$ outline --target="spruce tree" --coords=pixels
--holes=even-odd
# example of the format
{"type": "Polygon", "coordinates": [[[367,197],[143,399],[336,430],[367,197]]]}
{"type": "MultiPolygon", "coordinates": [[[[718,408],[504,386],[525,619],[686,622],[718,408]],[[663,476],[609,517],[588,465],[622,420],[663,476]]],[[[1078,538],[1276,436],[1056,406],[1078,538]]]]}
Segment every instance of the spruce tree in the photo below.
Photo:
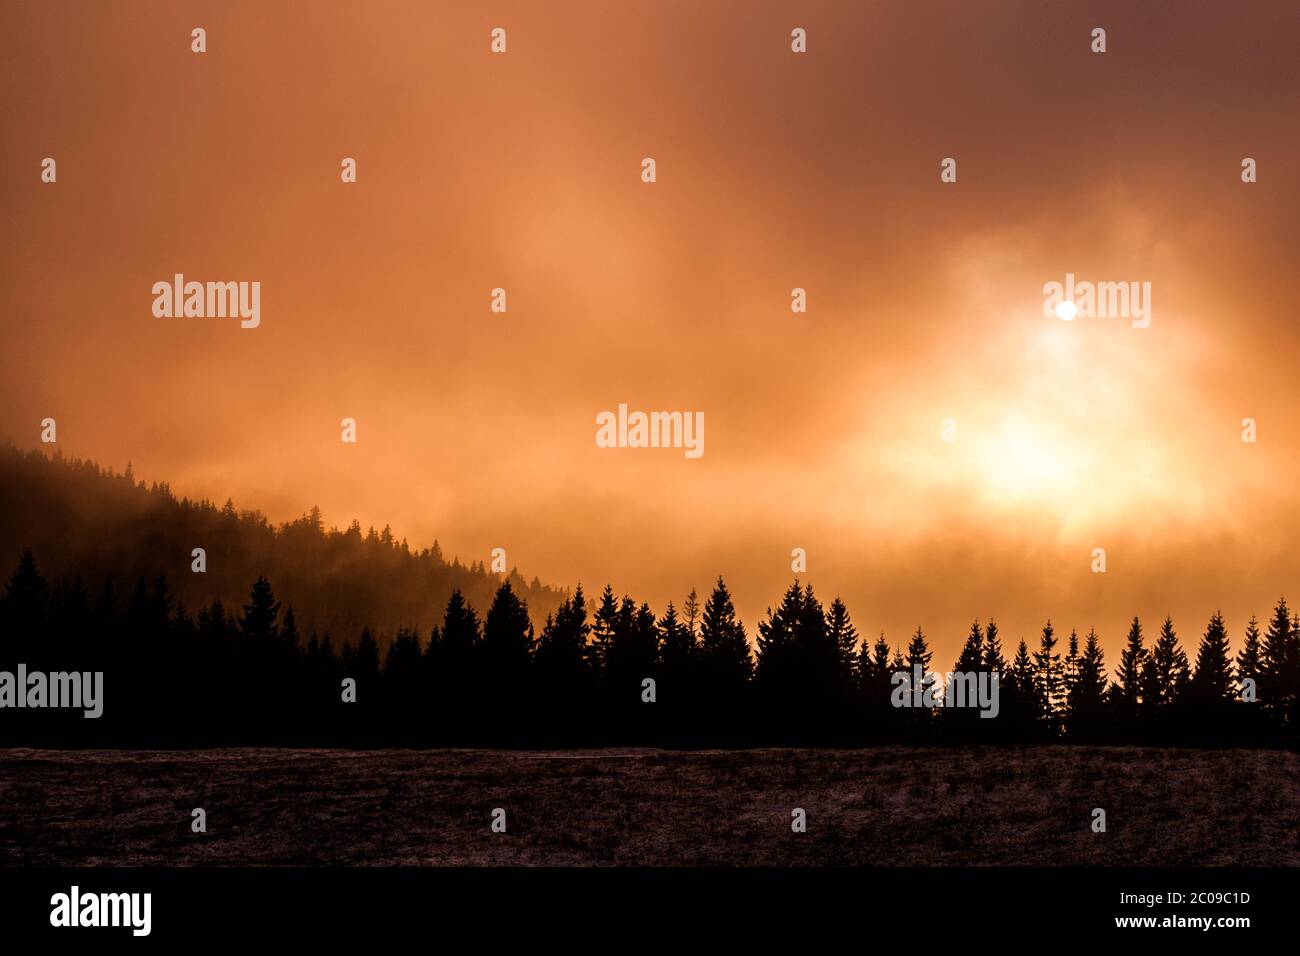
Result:
{"type": "Polygon", "coordinates": [[[913,719],[923,722],[933,716],[926,702],[932,694],[937,695],[937,677],[931,670],[933,652],[929,649],[927,639],[919,625],[908,643],[904,669],[907,674],[906,686],[913,700],[920,699],[922,707],[911,715],[913,719]]]}
{"type": "Polygon", "coordinates": [[[1106,700],[1107,678],[1104,665],[1104,656],[1095,629],[1090,629],[1081,654],[1078,659],[1076,674],[1070,687],[1067,708],[1067,729],[1072,737],[1083,739],[1098,731],[1103,721],[1106,700]]]}
{"type": "Polygon", "coordinates": [[[658,635],[653,614],[648,605],[642,604],[639,609],[630,598],[625,597],[621,606],[614,631],[605,653],[607,683],[617,706],[635,705],[639,700],[643,680],[656,677],[659,652],[658,635]]]}
{"type": "Polygon", "coordinates": [[[268,647],[276,639],[278,632],[277,621],[281,604],[276,601],[270,584],[265,577],[259,576],[250,593],[250,602],[242,608],[244,612],[239,623],[240,629],[245,638],[256,647],[268,647]]]}
{"type": "Polygon", "coordinates": [[[1022,639],[1018,644],[1017,651],[1009,669],[1010,683],[1015,706],[1014,712],[1017,729],[1022,736],[1036,736],[1039,729],[1039,722],[1043,715],[1035,667],[1028,651],[1026,642],[1022,639]]]}
{"type": "Polygon", "coordinates": [[[1236,674],[1238,683],[1234,690],[1234,696],[1240,698],[1243,694],[1244,683],[1247,679],[1254,681],[1256,696],[1263,669],[1260,633],[1257,618],[1253,614],[1248,623],[1242,648],[1236,659],[1236,674]]]}
{"type": "Polygon", "coordinates": [[[1167,616],[1161,628],[1161,632],[1148,657],[1143,672],[1143,709],[1152,715],[1165,713],[1182,694],[1187,682],[1189,667],[1186,655],[1179,645],[1171,617],[1167,616]]]}
{"type": "Polygon", "coordinates": [[[1122,716],[1128,719],[1134,718],[1138,713],[1142,692],[1142,674],[1148,657],[1143,642],[1142,628],[1139,618],[1134,616],[1128,634],[1125,648],[1121,655],[1119,667],[1117,673],[1119,693],[1116,701],[1122,711],[1122,716]]]}
{"type": "Polygon", "coordinates": [[[786,590],[776,608],[768,608],[765,619],[759,622],[755,646],[754,680],[760,692],[771,701],[780,701],[788,695],[792,687],[803,684],[809,675],[799,672],[801,660],[796,640],[804,608],[804,592],[797,578],[786,590]]]}
{"type": "Polygon", "coordinates": [[[743,625],[737,617],[732,599],[723,580],[720,576],[702,611],[700,629],[700,659],[702,676],[709,682],[710,689],[722,693],[732,693],[745,686],[753,672],[753,661],[743,625]]]}
{"type": "Polygon", "coordinates": [[[1079,641],[1076,629],[1072,628],[1067,646],[1067,653],[1063,663],[1062,679],[1064,700],[1068,701],[1072,689],[1078,678],[1080,663],[1079,641]]]}
{"type": "Polygon", "coordinates": [[[1190,682],[1191,697],[1200,705],[1213,705],[1229,702],[1234,698],[1233,675],[1226,630],[1221,613],[1216,611],[1210,620],[1197,652],[1195,670],[1190,682]]]}
{"type": "Polygon", "coordinates": [[[585,598],[581,585],[578,585],[573,595],[565,598],[553,617],[548,617],[536,650],[536,662],[539,668],[556,693],[563,694],[572,690],[586,679],[589,673],[589,658],[587,652],[589,628],[585,598]]]}
{"type": "Polygon", "coordinates": [[[1294,705],[1296,692],[1294,677],[1297,668],[1296,653],[1293,644],[1300,637],[1294,631],[1285,598],[1279,600],[1264,636],[1261,652],[1261,678],[1259,682],[1259,700],[1278,724],[1285,723],[1294,705]]]}
{"type": "Polygon", "coordinates": [[[697,638],[698,634],[700,607],[696,590],[692,588],[683,605],[683,621],[693,641],[697,638]]]}
{"type": "Polygon", "coordinates": [[[588,658],[592,669],[598,672],[603,668],[608,650],[614,639],[619,623],[620,608],[611,585],[607,583],[592,617],[590,632],[590,642],[588,646],[588,658]]]}
{"type": "Polygon", "coordinates": [[[996,620],[990,619],[985,630],[984,643],[984,659],[983,666],[988,672],[1003,674],[1007,672],[1008,666],[1003,654],[1002,647],[998,634],[996,620]]]}
{"type": "Polygon", "coordinates": [[[485,618],[479,650],[488,681],[503,681],[515,685],[524,678],[530,666],[534,640],[534,634],[526,603],[517,596],[511,583],[507,578],[498,588],[485,618]]]}
{"type": "Polygon", "coordinates": [[[847,691],[852,685],[856,661],[856,650],[858,643],[858,633],[850,618],[847,607],[838,595],[826,611],[825,620],[827,636],[831,646],[836,650],[835,662],[837,678],[843,690],[847,691]]]}
{"type": "Polygon", "coordinates": [[[660,699],[666,703],[688,703],[692,700],[695,671],[698,650],[694,635],[683,621],[679,619],[674,605],[669,601],[665,612],[658,622],[660,653],[660,699]]]}
{"type": "Polygon", "coordinates": [[[921,627],[919,625],[909,641],[905,661],[907,667],[915,674],[915,668],[919,666],[922,681],[931,675],[931,664],[933,657],[933,652],[929,649],[927,640],[921,627]]]}
{"type": "Polygon", "coordinates": [[[984,669],[984,634],[977,619],[972,624],[965,641],[952,668],[952,672],[978,672],[984,669]]]}
{"type": "Polygon", "coordinates": [[[1041,715],[1050,734],[1059,733],[1065,692],[1060,663],[1060,654],[1055,650],[1058,642],[1050,618],[1043,627],[1040,642],[1040,649],[1032,655],[1035,675],[1034,683],[1037,700],[1036,708],[1041,715]]]}
{"type": "Polygon", "coordinates": [[[296,617],[292,606],[285,608],[283,621],[279,631],[279,638],[285,652],[290,655],[296,654],[299,650],[300,635],[296,625],[296,617]]]}
{"type": "Polygon", "coordinates": [[[735,743],[745,723],[744,705],[753,668],[753,661],[743,625],[737,617],[732,598],[720,576],[701,613],[699,649],[699,684],[703,703],[702,720],[705,734],[714,734],[724,743],[735,743]]]}
{"type": "Polygon", "coordinates": [[[355,650],[353,662],[359,684],[361,678],[373,677],[379,673],[380,666],[378,645],[368,627],[364,627],[355,650]]]}
{"type": "MultiPolygon", "coordinates": [[[[975,674],[975,689],[978,694],[978,683],[984,670],[984,633],[977,619],[972,624],[949,676],[950,682],[961,681],[967,689],[971,686],[966,675],[975,674]]],[[[981,723],[988,723],[981,719],[979,710],[968,697],[961,701],[967,706],[947,708],[943,711],[945,731],[959,739],[973,737],[982,731],[981,723]]],[[[950,704],[958,701],[956,689],[951,686],[946,689],[950,704]]]]}

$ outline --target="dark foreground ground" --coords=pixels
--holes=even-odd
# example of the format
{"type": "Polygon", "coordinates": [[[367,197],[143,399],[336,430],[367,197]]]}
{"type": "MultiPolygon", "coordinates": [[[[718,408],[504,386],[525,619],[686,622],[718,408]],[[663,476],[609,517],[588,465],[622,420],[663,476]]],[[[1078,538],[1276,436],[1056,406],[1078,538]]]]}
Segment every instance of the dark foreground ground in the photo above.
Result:
{"type": "Polygon", "coordinates": [[[160,752],[0,750],[0,865],[275,865],[279,864],[772,865],[864,864],[873,865],[1300,865],[1300,757],[1285,752],[1063,747],[922,749],[894,747],[855,751],[783,750],[668,752],[655,750],[538,752],[462,751],[326,751],[259,749],[160,752]],[[507,834],[493,834],[488,824],[494,807],[507,809],[507,834]],[[798,806],[807,812],[807,833],[791,832],[791,811],[798,806]],[[191,833],[191,810],[207,810],[207,834],[191,833]],[[1095,806],[1107,810],[1107,833],[1089,828],[1095,806]]]}

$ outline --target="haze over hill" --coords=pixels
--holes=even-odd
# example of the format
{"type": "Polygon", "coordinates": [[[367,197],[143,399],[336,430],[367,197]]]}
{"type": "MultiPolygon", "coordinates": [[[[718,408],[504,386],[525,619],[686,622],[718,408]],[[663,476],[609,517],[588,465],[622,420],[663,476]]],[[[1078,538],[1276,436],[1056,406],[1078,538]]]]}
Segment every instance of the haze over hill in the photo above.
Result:
{"type": "MultiPolygon", "coordinates": [[[[437,542],[415,549],[385,528],[363,530],[355,520],[344,530],[326,526],[324,517],[316,507],[295,520],[272,525],[261,512],[174,496],[166,483],[145,484],[130,473],[121,474],[89,462],[4,446],[0,450],[0,565],[12,569],[24,549],[31,549],[50,579],[79,578],[93,596],[111,579],[118,594],[128,593],[141,576],[151,582],[164,575],[173,594],[192,610],[219,600],[233,610],[247,602],[250,583],[263,574],[271,581],[285,606],[293,606],[303,631],[331,632],[339,641],[352,640],[368,625],[382,642],[400,626],[415,626],[424,636],[440,617],[453,590],[459,588],[473,606],[485,610],[505,575],[490,573],[482,559],[467,564],[443,555],[437,542]],[[191,570],[193,548],[206,549],[206,572],[191,570]]],[[[511,570],[508,576],[539,626],[563,599],[563,592],[511,570]]]]}

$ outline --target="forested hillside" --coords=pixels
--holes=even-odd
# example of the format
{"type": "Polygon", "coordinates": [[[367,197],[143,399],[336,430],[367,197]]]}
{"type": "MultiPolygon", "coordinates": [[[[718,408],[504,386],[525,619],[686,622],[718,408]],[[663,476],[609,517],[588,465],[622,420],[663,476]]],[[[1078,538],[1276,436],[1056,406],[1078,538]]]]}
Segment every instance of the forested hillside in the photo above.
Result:
{"type": "MultiPolygon", "coordinates": [[[[147,485],[133,477],[89,462],[19,450],[8,444],[0,447],[0,567],[13,568],[26,548],[39,555],[43,573],[52,581],[79,578],[88,591],[97,592],[110,579],[119,594],[129,594],[142,576],[151,586],[164,576],[174,597],[193,610],[220,601],[234,609],[246,602],[250,582],[265,574],[286,606],[294,607],[303,632],[331,633],[339,640],[353,640],[368,625],[384,645],[399,626],[426,632],[439,621],[453,591],[459,589],[474,606],[487,607],[505,575],[489,573],[482,559],[467,565],[445,558],[436,542],[417,550],[385,528],[363,530],[355,521],[344,530],[329,527],[316,507],[290,522],[273,525],[260,512],[175,496],[166,483],[147,485]],[[206,572],[192,572],[194,548],[206,551],[206,572]]],[[[510,572],[512,586],[539,622],[558,607],[564,593],[510,572]]]]}

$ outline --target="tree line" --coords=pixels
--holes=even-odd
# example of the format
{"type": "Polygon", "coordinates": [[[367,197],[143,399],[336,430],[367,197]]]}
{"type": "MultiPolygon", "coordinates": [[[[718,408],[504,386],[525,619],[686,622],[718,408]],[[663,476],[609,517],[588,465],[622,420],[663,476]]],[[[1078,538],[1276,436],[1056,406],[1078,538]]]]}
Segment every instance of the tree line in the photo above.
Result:
{"type": "Polygon", "coordinates": [[[1062,638],[1049,620],[1032,648],[1024,639],[1007,652],[995,621],[973,622],[951,671],[998,674],[997,717],[985,718],[976,707],[895,707],[899,673],[922,673],[925,685],[940,679],[928,638],[919,627],[902,647],[861,637],[839,597],[825,607],[810,585],[794,581],[759,623],[752,645],[721,577],[702,601],[695,591],[660,614],[607,586],[594,601],[578,585],[536,632],[527,605],[509,578],[500,583],[483,615],[456,589],[428,636],[400,627],[383,648],[367,626],[348,641],[301,631],[293,608],[280,604],[268,579],[259,577],[237,609],[214,601],[192,614],[160,578],[119,596],[110,579],[93,599],[76,577],[51,586],[26,551],[0,595],[0,669],[103,671],[104,717],[86,721],[79,712],[0,710],[0,740],[8,744],[90,746],[197,746],[253,743],[334,746],[860,745],[882,743],[1155,743],[1189,745],[1294,745],[1300,723],[1300,621],[1280,599],[1264,629],[1252,618],[1234,657],[1221,614],[1212,616],[1190,661],[1168,617],[1150,643],[1135,616],[1113,675],[1108,670],[1096,631],[1062,638]]]}
{"type": "Polygon", "coordinates": [[[26,547],[41,556],[43,570],[52,580],[79,575],[97,587],[107,577],[128,594],[140,576],[151,582],[166,573],[175,589],[173,597],[197,608],[218,600],[235,609],[243,603],[250,583],[261,573],[274,581],[281,599],[296,606],[300,628],[356,636],[364,625],[391,634],[400,623],[416,624],[426,631],[438,620],[452,591],[458,589],[481,609],[490,603],[504,570],[516,591],[539,616],[556,609],[564,594],[532,576],[526,579],[508,563],[494,571],[486,566],[487,557],[466,562],[444,553],[437,540],[427,547],[415,547],[386,527],[363,527],[356,519],[343,528],[329,527],[317,506],[293,520],[273,523],[258,511],[237,508],[229,498],[223,503],[176,496],[165,482],[144,483],[128,466],[121,473],[94,463],[0,444],[0,564],[6,571],[26,547]],[[205,553],[203,574],[191,573],[192,553],[198,547],[205,553]]]}

